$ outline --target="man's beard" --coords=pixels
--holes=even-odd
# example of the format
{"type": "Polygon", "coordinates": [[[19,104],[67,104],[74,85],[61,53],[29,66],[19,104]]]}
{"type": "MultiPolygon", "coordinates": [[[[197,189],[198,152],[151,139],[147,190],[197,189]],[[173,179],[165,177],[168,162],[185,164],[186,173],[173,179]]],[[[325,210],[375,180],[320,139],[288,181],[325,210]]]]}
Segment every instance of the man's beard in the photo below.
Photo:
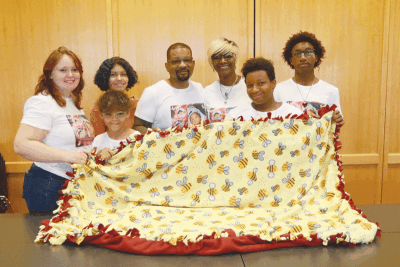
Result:
{"type": "Polygon", "coordinates": [[[176,75],[178,80],[182,82],[187,81],[188,81],[191,76],[191,74],[190,70],[187,69],[187,75],[183,76],[182,77],[179,73],[179,71],[183,71],[182,70],[176,71],[176,75]]]}

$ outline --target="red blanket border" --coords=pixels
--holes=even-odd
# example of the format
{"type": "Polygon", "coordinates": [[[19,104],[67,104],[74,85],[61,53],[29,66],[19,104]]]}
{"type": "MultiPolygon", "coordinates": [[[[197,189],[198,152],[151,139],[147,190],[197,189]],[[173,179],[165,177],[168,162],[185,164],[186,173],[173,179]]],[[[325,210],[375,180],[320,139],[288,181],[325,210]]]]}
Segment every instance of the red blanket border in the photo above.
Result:
{"type": "MultiPolygon", "coordinates": [[[[109,225],[105,226],[101,224],[98,226],[99,234],[92,236],[85,236],[83,242],[100,246],[119,251],[148,255],[172,254],[177,255],[186,255],[190,254],[203,255],[215,255],[236,252],[242,253],[260,251],[285,247],[308,246],[322,246],[324,241],[315,235],[311,236],[311,242],[301,235],[295,236],[289,232],[281,235],[281,241],[268,241],[262,240],[259,236],[247,235],[236,236],[235,232],[230,229],[225,229],[229,237],[223,237],[215,238],[215,232],[210,236],[203,236],[203,239],[195,243],[190,242],[187,246],[181,240],[175,245],[162,241],[152,241],[139,237],[139,231],[135,228],[128,231],[125,235],[121,235],[114,229],[107,232],[109,225]]],[[[361,210],[357,208],[350,196],[344,190],[344,185],[342,171],[342,162],[337,152],[341,147],[338,134],[339,128],[337,127],[334,134],[335,140],[335,148],[337,163],[340,173],[339,177],[340,182],[337,188],[342,194],[342,198],[348,201],[352,209],[356,211],[365,218],[367,217],[361,210]]],[[[61,207],[59,213],[49,220],[45,220],[40,223],[45,226],[43,231],[47,231],[51,229],[50,222],[56,223],[62,220],[65,216],[69,215],[66,209],[71,206],[68,201],[73,196],[67,195],[63,195],[61,190],[58,192],[62,195],[59,200],[62,200],[61,207]]],[[[342,233],[330,236],[328,243],[330,245],[345,246],[353,247],[357,244],[345,242],[342,233]]],[[[335,110],[336,104],[331,107],[325,106],[318,111],[320,118],[326,113],[335,110]]],[[[308,114],[304,113],[298,116],[289,114],[286,118],[309,119],[308,114]]],[[[68,240],[75,243],[77,242],[77,235],[68,235],[68,240]]],[[[47,241],[54,235],[48,234],[42,237],[43,241],[47,241]]],[[[270,112],[267,117],[258,119],[258,121],[266,121],[272,117],[270,112]]],[[[142,141],[144,134],[136,136],[136,141],[142,141]]],[[[378,228],[376,237],[381,237],[381,230],[377,222],[378,228]]],[[[158,133],[163,137],[171,133],[168,131],[158,133]]],[[[95,159],[97,164],[106,164],[97,157],[95,159]]],[[[121,142],[118,152],[126,146],[121,142]]],[[[83,229],[93,228],[92,223],[83,229]]],[[[172,129],[173,133],[184,129],[172,129]]],[[[71,177],[75,177],[75,173],[68,173],[71,177]]],[[[272,119],[283,121],[282,117],[272,119]]],[[[63,187],[67,186],[70,180],[67,180],[63,187]]],[[[206,125],[210,122],[208,120],[203,124],[206,125]]],[[[127,143],[133,143],[128,138],[127,143]]],[[[243,117],[238,119],[243,122],[243,117]]],[[[196,126],[193,131],[198,131],[196,126]]],[[[147,134],[151,134],[150,130],[147,134]]]]}

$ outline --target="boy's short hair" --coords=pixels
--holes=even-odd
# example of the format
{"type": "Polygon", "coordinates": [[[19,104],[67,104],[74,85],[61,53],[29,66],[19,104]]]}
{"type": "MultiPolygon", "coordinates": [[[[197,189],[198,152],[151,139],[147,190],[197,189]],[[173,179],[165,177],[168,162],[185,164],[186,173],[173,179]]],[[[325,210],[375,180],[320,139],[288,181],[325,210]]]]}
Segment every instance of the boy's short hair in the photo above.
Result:
{"type": "Polygon", "coordinates": [[[186,44],[182,43],[175,43],[171,45],[167,50],[167,61],[171,60],[170,59],[170,54],[173,49],[184,48],[189,50],[192,57],[193,57],[192,51],[190,47],[186,44]]]}
{"type": "Polygon", "coordinates": [[[99,110],[102,113],[112,113],[118,111],[128,112],[132,107],[132,104],[129,97],[123,92],[121,91],[111,90],[109,90],[101,96],[98,102],[99,110]]]}
{"type": "Polygon", "coordinates": [[[243,65],[242,70],[241,70],[246,81],[246,78],[247,74],[255,71],[264,70],[267,74],[270,80],[271,81],[275,80],[275,73],[274,69],[273,62],[262,57],[257,57],[259,58],[253,58],[246,61],[243,65]]]}

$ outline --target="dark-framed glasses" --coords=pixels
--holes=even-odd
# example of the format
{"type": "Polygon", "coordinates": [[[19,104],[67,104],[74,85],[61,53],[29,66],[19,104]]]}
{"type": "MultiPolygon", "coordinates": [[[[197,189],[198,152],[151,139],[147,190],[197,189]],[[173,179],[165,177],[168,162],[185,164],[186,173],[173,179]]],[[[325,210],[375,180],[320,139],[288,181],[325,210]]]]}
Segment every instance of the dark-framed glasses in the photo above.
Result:
{"type": "Polygon", "coordinates": [[[180,65],[183,60],[184,64],[189,65],[193,63],[193,58],[185,58],[183,59],[172,59],[168,62],[171,64],[175,66],[180,65]]]}
{"type": "Polygon", "coordinates": [[[222,59],[223,58],[227,61],[233,60],[235,56],[233,53],[227,53],[225,54],[224,55],[222,54],[213,55],[212,57],[212,60],[217,63],[218,61],[219,63],[222,59]]]}
{"type": "Polygon", "coordinates": [[[121,119],[125,117],[127,113],[128,112],[119,111],[118,112],[110,113],[102,113],[102,114],[104,118],[105,119],[109,120],[114,118],[115,116],[117,119],[121,119]]]}
{"type": "Polygon", "coordinates": [[[314,49],[307,49],[303,51],[300,50],[296,50],[291,52],[293,57],[294,56],[300,58],[303,53],[306,57],[310,57],[314,55],[315,54],[314,49]]]}

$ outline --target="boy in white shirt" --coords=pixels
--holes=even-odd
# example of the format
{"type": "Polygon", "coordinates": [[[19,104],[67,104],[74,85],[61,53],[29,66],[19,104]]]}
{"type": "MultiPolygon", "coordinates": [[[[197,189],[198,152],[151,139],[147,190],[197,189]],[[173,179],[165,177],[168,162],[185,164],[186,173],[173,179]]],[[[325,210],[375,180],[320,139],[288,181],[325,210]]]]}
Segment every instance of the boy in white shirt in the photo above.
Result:
{"type": "Polygon", "coordinates": [[[285,117],[289,114],[296,115],[301,115],[302,111],[295,107],[286,103],[276,102],[273,95],[276,84],[275,74],[273,65],[271,61],[261,57],[247,60],[244,64],[242,69],[243,77],[244,75],[248,95],[252,101],[252,103],[241,105],[230,111],[227,117],[235,118],[235,119],[241,116],[246,120],[255,119],[260,116],[267,117],[269,112],[271,114],[271,118],[280,117],[285,117]]]}
{"type": "Polygon", "coordinates": [[[302,111],[306,111],[309,116],[318,117],[318,110],[327,105],[332,106],[334,103],[337,107],[333,114],[332,119],[340,129],[344,124],[344,120],[342,114],[340,102],[339,89],[332,85],[320,79],[315,76],[315,68],[319,67],[325,54],[325,49],[320,40],[318,40],[314,34],[306,31],[300,31],[289,38],[284,47],[282,55],[285,61],[291,68],[295,70],[294,77],[277,84],[274,94],[275,99],[299,107],[302,111]]]}
{"type": "Polygon", "coordinates": [[[134,133],[140,134],[139,132],[127,127],[125,122],[129,119],[131,106],[132,104],[128,96],[122,91],[110,90],[101,96],[98,102],[99,104],[100,117],[104,122],[107,127],[107,131],[104,133],[96,136],[92,144],[92,148],[97,148],[97,154],[101,160],[107,160],[113,156],[112,150],[119,147],[121,143],[125,141],[127,137],[128,137],[134,133]]]}

